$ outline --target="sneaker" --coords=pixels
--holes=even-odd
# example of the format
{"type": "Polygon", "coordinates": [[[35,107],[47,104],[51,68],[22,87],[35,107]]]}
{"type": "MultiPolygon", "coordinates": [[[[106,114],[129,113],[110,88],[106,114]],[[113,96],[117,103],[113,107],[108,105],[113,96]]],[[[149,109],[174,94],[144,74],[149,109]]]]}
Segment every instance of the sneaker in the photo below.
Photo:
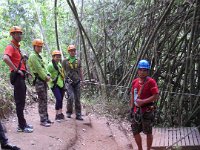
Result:
{"type": "Polygon", "coordinates": [[[55,120],[59,122],[61,120],[60,115],[61,114],[57,114],[55,118],[55,120]]]}
{"type": "Polygon", "coordinates": [[[55,123],[49,119],[46,121],[46,122],[50,124],[51,124],[55,123]]]}
{"type": "Polygon", "coordinates": [[[71,113],[67,113],[67,118],[71,118],[71,113]]]}
{"type": "Polygon", "coordinates": [[[17,128],[17,132],[31,133],[33,132],[33,128],[26,127],[23,129],[19,127],[17,128]]]}
{"type": "Polygon", "coordinates": [[[64,119],[65,117],[63,113],[60,114],[60,119],[64,119]]]}
{"type": "Polygon", "coordinates": [[[76,118],[77,120],[81,120],[82,122],[83,118],[80,116],[82,115],[77,115],[76,118]]]}
{"type": "Polygon", "coordinates": [[[18,147],[10,144],[4,144],[6,145],[1,145],[1,149],[10,150],[22,150],[18,147]]]}
{"type": "Polygon", "coordinates": [[[46,121],[43,122],[40,122],[40,126],[41,125],[45,127],[50,127],[52,125],[46,121]]]}
{"type": "Polygon", "coordinates": [[[26,127],[33,129],[33,125],[29,124],[26,124],[26,127]]]}

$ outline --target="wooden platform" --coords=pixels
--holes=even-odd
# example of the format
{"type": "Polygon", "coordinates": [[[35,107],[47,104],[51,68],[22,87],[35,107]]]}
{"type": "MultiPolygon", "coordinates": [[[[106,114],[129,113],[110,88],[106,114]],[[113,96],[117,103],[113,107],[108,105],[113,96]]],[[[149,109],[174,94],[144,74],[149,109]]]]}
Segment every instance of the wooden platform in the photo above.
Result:
{"type": "Polygon", "coordinates": [[[183,150],[183,149],[188,150],[200,150],[200,135],[198,129],[194,127],[182,127],[180,128],[154,128],[153,131],[154,138],[152,146],[152,149],[158,149],[163,150],[168,148],[169,149],[178,149],[176,148],[183,150]],[[174,145],[173,148],[169,146],[174,145]],[[183,138],[184,137],[186,138],[183,138]]]}

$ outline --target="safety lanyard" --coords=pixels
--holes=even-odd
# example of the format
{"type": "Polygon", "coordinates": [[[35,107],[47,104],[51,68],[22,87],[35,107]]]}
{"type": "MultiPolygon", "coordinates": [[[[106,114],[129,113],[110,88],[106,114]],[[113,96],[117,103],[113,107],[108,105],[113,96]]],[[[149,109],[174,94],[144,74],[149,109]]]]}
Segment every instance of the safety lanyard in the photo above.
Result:
{"type": "MultiPolygon", "coordinates": [[[[23,58],[23,56],[22,56],[20,48],[15,45],[15,44],[11,42],[10,45],[16,50],[18,50],[21,58],[20,57],[20,62],[17,68],[17,70],[20,70],[22,64],[23,58]]],[[[25,68],[26,70],[26,66],[25,64],[25,68]]]]}
{"type": "Polygon", "coordinates": [[[139,99],[141,95],[144,88],[144,86],[147,80],[147,77],[146,77],[142,86],[138,92],[138,97],[139,99]]]}
{"type": "Polygon", "coordinates": [[[77,58],[75,61],[75,63],[73,67],[73,63],[69,61],[69,60],[68,58],[68,62],[71,69],[76,69],[78,66],[77,58]]]}

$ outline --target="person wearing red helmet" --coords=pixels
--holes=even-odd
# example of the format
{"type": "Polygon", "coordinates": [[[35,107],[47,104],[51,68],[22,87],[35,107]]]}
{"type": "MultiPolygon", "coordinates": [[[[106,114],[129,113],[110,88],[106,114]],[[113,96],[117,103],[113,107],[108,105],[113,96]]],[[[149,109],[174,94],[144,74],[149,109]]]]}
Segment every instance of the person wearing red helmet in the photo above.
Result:
{"type": "Polygon", "coordinates": [[[154,106],[154,102],[158,99],[159,93],[158,87],[156,81],[152,78],[148,76],[149,71],[150,69],[150,65],[148,61],[146,60],[140,60],[137,67],[138,69],[138,78],[134,79],[132,83],[132,89],[131,91],[132,97],[130,105],[132,110],[131,110],[133,118],[131,126],[134,137],[139,150],[142,150],[142,141],[141,137],[140,132],[142,132],[147,135],[147,150],[150,150],[152,143],[153,140],[152,129],[154,117],[154,111],[155,107],[154,106]]]}
{"type": "Polygon", "coordinates": [[[56,102],[55,107],[56,113],[55,120],[58,121],[63,120],[64,118],[64,114],[62,112],[63,103],[64,91],[64,71],[60,62],[61,60],[61,52],[58,50],[54,50],[52,53],[52,60],[48,65],[47,69],[50,74],[50,75],[52,79],[49,84],[52,91],[56,99],[56,102]]]}
{"type": "Polygon", "coordinates": [[[18,119],[18,126],[17,131],[20,132],[30,133],[33,132],[33,129],[32,125],[28,125],[24,117],[24,111],[23,113],[25,106],[26,92],[25,75],[26,71],[25,60],[22,55],[21,53],[20,46],[20,42],[22,39],[23,30],[18,26],[12,26],[10,30],[10,34],[12,37],[11,43],[5,48],[3,59],[5,63],[9,66],[11,72],[10,75],[10,81],[11,83],[14,87],[14,98],[16,106],[16,111],[18,119]]]}

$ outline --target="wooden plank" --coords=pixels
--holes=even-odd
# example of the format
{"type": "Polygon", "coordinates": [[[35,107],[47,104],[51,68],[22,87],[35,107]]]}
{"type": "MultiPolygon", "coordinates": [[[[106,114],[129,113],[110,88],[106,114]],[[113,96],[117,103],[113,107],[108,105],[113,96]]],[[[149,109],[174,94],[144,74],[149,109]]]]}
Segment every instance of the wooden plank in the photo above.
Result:
{"type": "Polygon", "coordinates": [[[165,136],[164,129],[162,128],[160,128],[160,131],[161,137],[159,145],[162,146],[166,146],[164,145],[165,141],[165,136]]]}
{"type": "Polygon", "coordinates": [[[179,132],[177,128],[173,128],[173,143],[177,143],[173,146],[177,146],[178,142],[177,144],[178,138],[178,137],[177,133],[179,132]]]}
{"type": "Polygon", "coordinates": [[[156,128],[153,130],[154,138],[155,141],[153,141],[152,147],[157,148],[165,148],[172,145],[172,144],[177,143],[173,146],[179,146],[183,148],[184,149],[186,149],[190,147],[196,149],[200,148],[200,134],[197,128],[187,127],[183,127],[181,128],[156,128]],[[194,132],[191,132],[192,131],[194,132]]]}
{"type": "Polygon", "coordinates": [[[189,141],[191,146],[195,145],[194,144],[194,140],[192,134],[192,132],[195,132],[191,129],[193,128],[188,127],[187,129],[189,136],[188,134],[189,138],[189,141]]]}
{"type": "Polygon", "coordinates": [[[195,128],[191,127],[192,133],[191,134],[193,139],[194,145],[198,145],[198,142],[195,131],[195,128]]]}
{"type": "Polygon", "coordinates": [[[177,133],[176,131],[177,137],[177,139],[175,139],[179,142],[175,145],[177,146],[181,146],[182,144],[181,143],[181,139],[180,141],[181,137],[181,133],[180,128],[177,128],[177,133]]]}
{"type": "Polygon", "coordinates": [[[160,141],[162,140],[161,133],[160,132],[161,128],[157,128],[156,132],[157,138],[156,143],[154,143],[158,146],[160,146],[160,141]]]}
{"type": "Polygon", "coordinates": [[[178,137],[179,130],[177,128],[173,128],[173,143],[176,143],[174,146],[177,146],[179,144],[177,143],[176,142],[179,140],[178,137]]]}
{"type": "Polygon", "coordinates": [[[168,131],[168,146],[171,146],[173,142],[173,134],[172,136],[173,131],[172,128],[169,128],[168,131]]]}
{"type": "MultiPolygon", "coordinates": [[[[184,128],[180,128],[181,139],[182,138],[185,136],[183,129],[184,128]]],[[[185,146],[186,145],[185,140],[186,139],[182,139],[181,142],[182,144],[180,145],[185,146]]]]}
{"type": "Polygon", "coordinates": [[[168,146],[168,129],[166,128],[164,128],[163,132],[165,136],[164,141],[164,146],[168,146]]]}
{"type": "Polygon", "coordinates": [[[162,132],[162,130],[165,128],[156,128],[154,131],[154,137],[153,141],[152,148],[157,149],[164,148],[166,147],[162,145],[163,140],[164,142],[164,138],[162,132]]]}
{"type": "Polygon", "coordinates": [[[186,146],[190,146],[189,139],[188,134],[187,136],[188,132],[187,134],[187,128],[186,127],[184,128],[183,129],[185,136],[185,140],[186,146]]]}
{"type": "Polygon", "coordinates": [[[152,146],[154,147],[155,146],[159,146],[157,144],[157,140],[158,140],[160,139],[156,137],[158,136],[157,132],[158,128],[153,128],[153,141],[152,146]]]}
{"type": "Polygon", "coordinates": [[[197,142],[198,140],[198,145],[200,145],[200,134],[197,128],[194,128],[194,132],[196,136],[197,142]]]}

